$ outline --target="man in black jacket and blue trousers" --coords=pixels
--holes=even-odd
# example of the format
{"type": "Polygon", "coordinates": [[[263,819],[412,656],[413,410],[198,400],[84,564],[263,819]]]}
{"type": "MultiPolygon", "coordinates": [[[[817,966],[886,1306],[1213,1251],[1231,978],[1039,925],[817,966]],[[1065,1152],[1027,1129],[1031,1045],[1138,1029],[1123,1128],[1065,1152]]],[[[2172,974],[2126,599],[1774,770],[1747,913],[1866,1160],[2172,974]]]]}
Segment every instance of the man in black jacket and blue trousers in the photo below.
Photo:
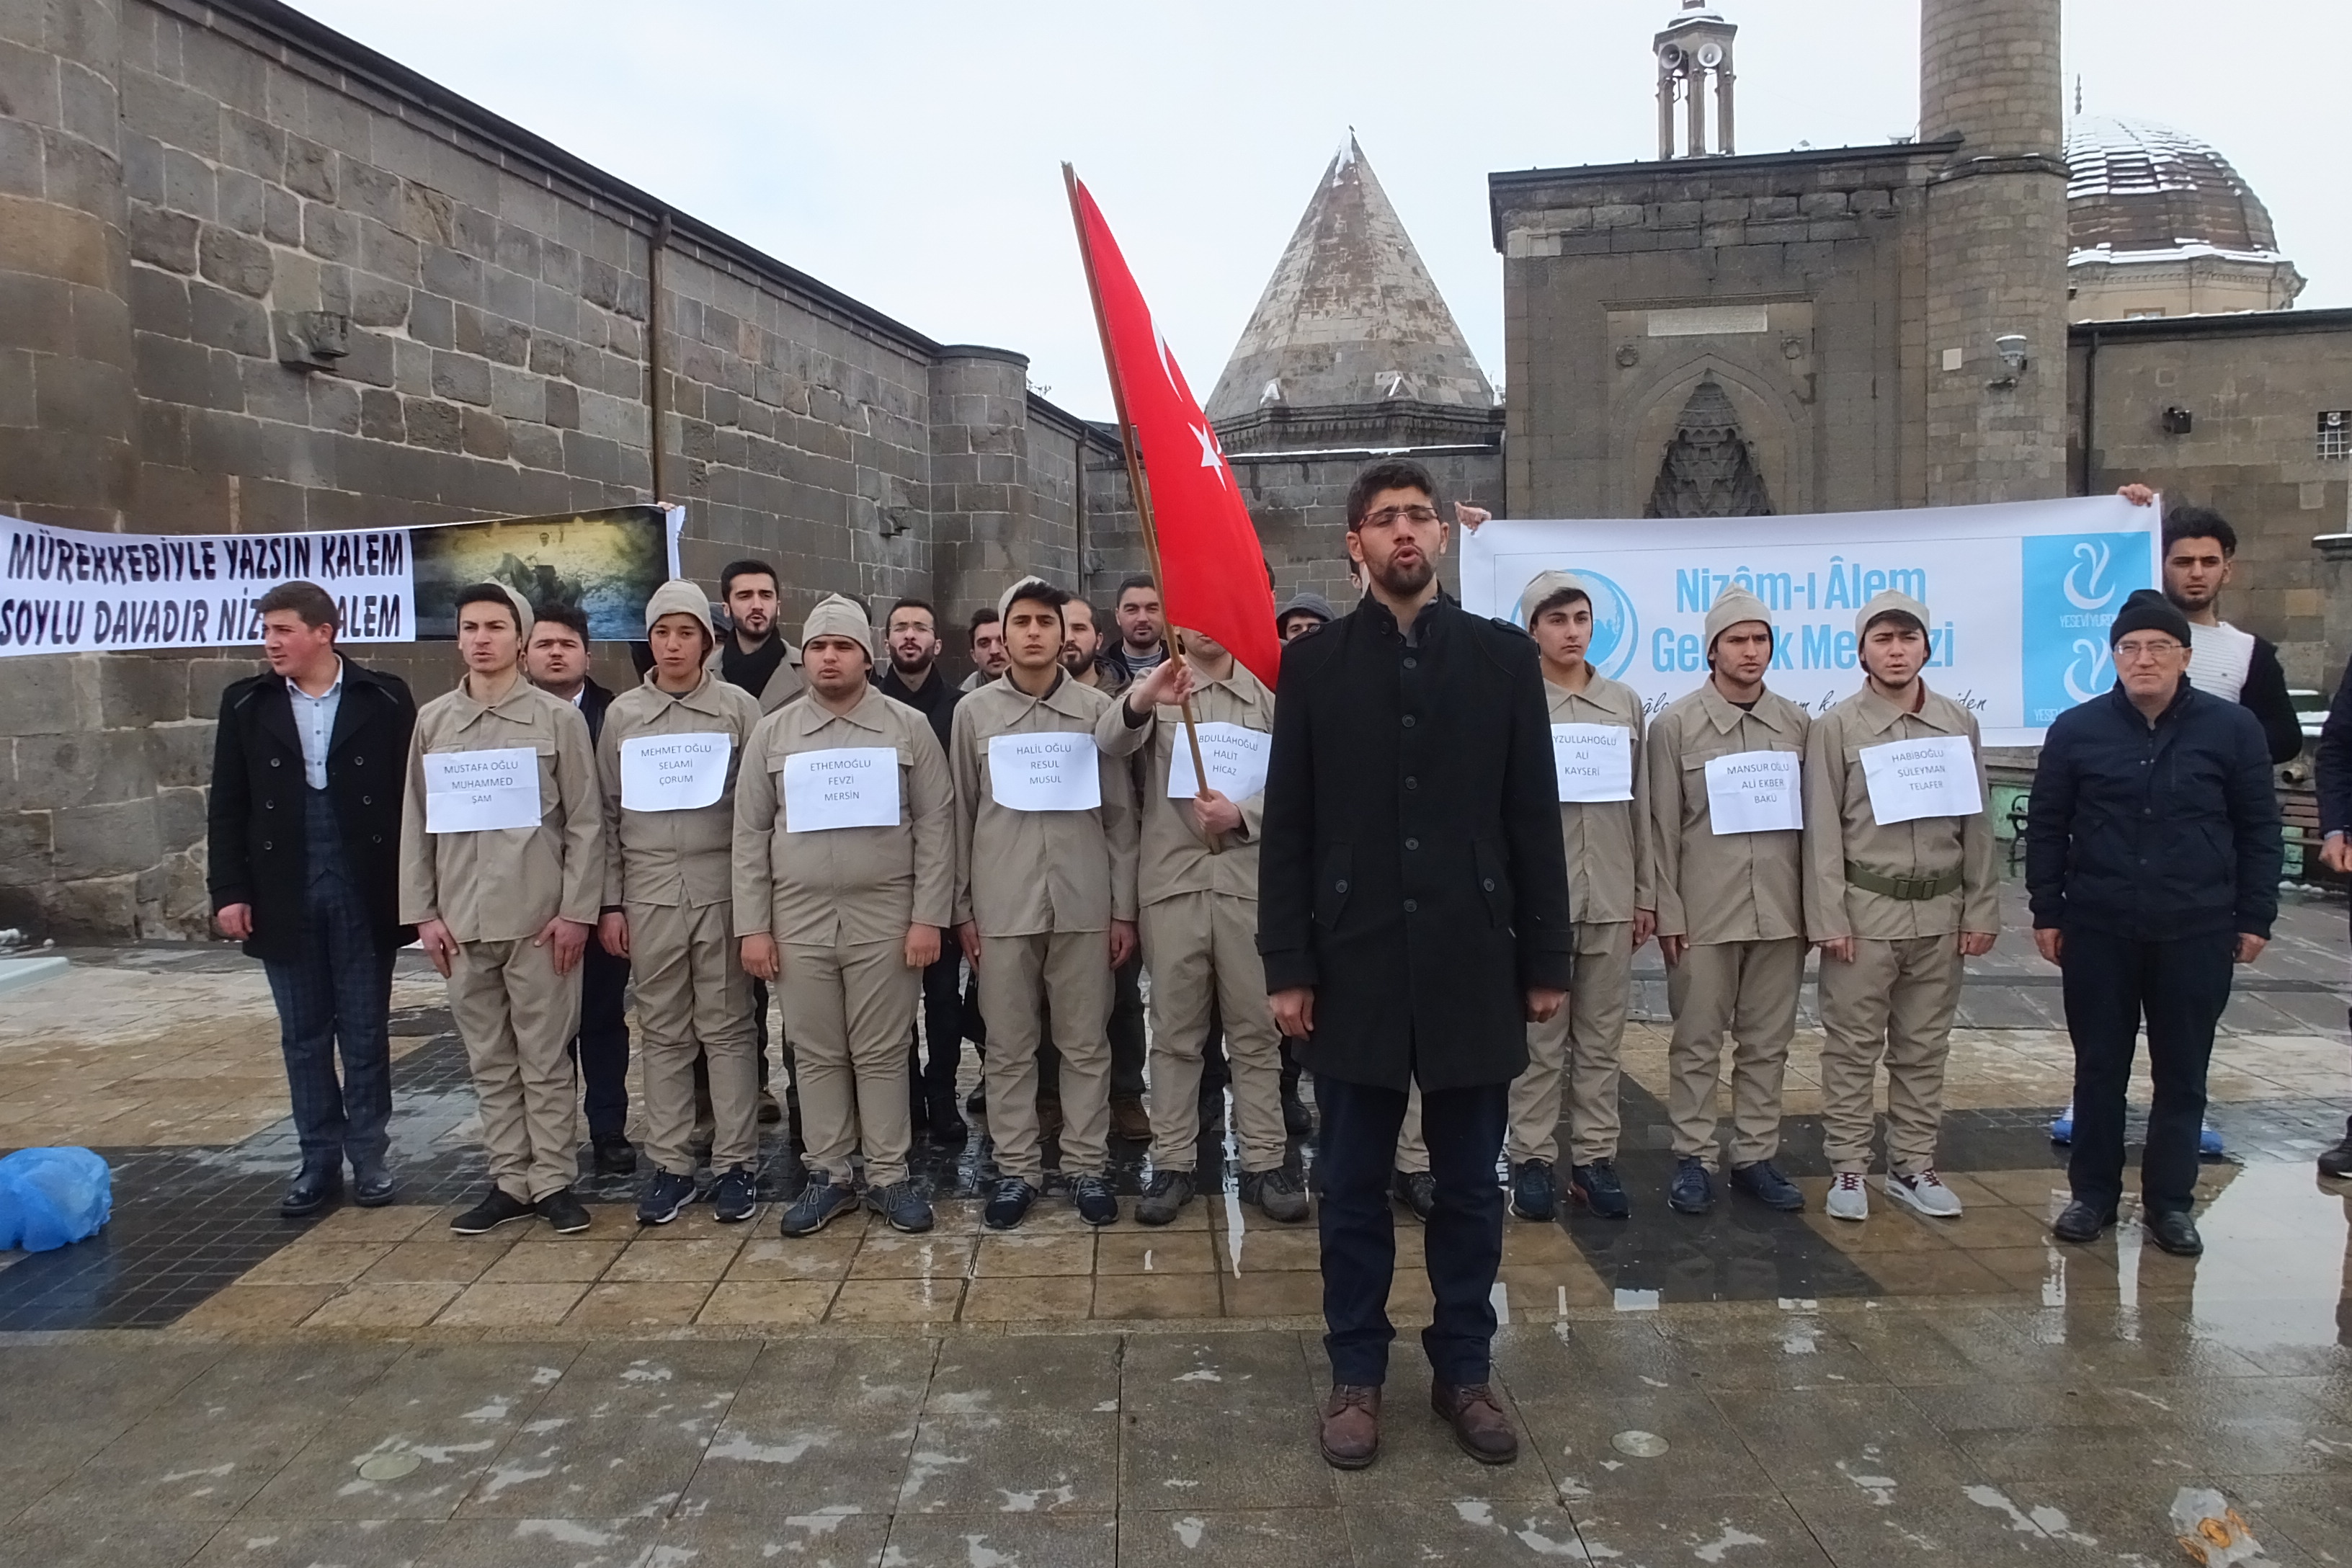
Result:
{"type": "Polygon", "coordinates": [[[1435,1312],[1422,1340],[1433,1371],[1433,1405],[1473,1458],[1499,1465],[1517,1458],[1517,1439],[1488,1385],[1493,1291],[1502,1248],[1503,1196],[1495,1173],[1507,1127],[1509,1083],[1527,1067],[1526,1024],[1555,1016],[1569,986],[1573,942],[1549,714],[1535,644],[1517,629],[1466,614],[1439,592],[1434,573],[1446,536],[1432,477],[1417,462],[1389,459],[1365,469],[1348,497],[1348,544],[1370,587],[1357,611],[1286,647],[1264,803],[1258,940],[1276,1024],[1316,1077],[1320,1110],[1321,1260],[1333,1389],[1321,1408],[1321,1453],[1335,1468],[1360,1468],[1377,1458],[1381,1392],[1393,1329],[1385,1312],[1395,1259],[1388,1182],[1411,1085],[1419,1084],[1435,1194],[1424,1244],[1435,1312]]]}
{"type": "MultiPolygon", "coordinates": [[[[2318,856],[2323,865],[2338,875],[2352,874],[2352,667],[2348,667],[2336,690],[2315,752],[2315,773],[2319,826],[2324,840],[2318,856]]],[[[2347,1119],[2344,1140],[2318,1155],[2317,1165],[2322,1175],[2340,1180],[2352,1176],[2352,1119],[2347,1119]]]]}
{"type": "Polygon", "coordinates": [[[391,1109],[388,1013],[394,955],[415,934],[397,921],[397,871],[404,767],[416,706],[399,678],[357,666],[335,650],[339,606],[320,586],[299,580],[273,588],[257,602],[270,671],[231,684],[222,696],[208,811],[209,892],[220,931],[263,962],[281,1022],[281,1045],[303,1163],[281,1201],[281,1215],[300,1218],[326,1207],[342,1190],[342,1163],[350,1161],[355,1202],[369,1207],[392,1203],[397,1189],[388,1161],[391,1109]]]}
{"type": "Polygon", "coordinates": [[[2280,819],[2263,725],[2247,709],[2189,685],[2190,623],[2159,592],[2132,594],[2107,631],[2118,680],[2110,691],[2057,716],[2045,736],[2029,808],[2027,875],[2038,949],[2062,970],[2063,1005],[2075,1055],[2075,1126],[2068,1172],[2072,1199],[2052,1227],[2060,1241],[2090,1242],[2116,1220],[2122,1187],[2126,1094],[2138,1030],[2145,1016],[2154,1090],[2142,1166],[2143,1218],[2149,1236],[2163,1250],[2193,1257],[2203,1248],[2191,1215],[2208,1068],[2215,1028],[2230,996],[2232,963],[2251,963],[2267,943],[2275,914],[2282,855],[2280,819]]]}

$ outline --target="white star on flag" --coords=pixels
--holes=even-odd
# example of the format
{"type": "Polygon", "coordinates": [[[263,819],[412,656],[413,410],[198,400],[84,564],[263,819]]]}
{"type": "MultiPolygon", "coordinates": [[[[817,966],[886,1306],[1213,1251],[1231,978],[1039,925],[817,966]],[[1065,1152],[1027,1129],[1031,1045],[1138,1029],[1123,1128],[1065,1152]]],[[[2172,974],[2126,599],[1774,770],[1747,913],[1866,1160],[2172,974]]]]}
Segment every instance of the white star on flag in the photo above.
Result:
{"type": "Polygon", "coordinates": [[[1225,482],[1224,468],[1213,436],[1202,426],[1195,425],[1192,428],[1202,447],[1201,468],[1216,469],[1221,485],[1225,482]]]}

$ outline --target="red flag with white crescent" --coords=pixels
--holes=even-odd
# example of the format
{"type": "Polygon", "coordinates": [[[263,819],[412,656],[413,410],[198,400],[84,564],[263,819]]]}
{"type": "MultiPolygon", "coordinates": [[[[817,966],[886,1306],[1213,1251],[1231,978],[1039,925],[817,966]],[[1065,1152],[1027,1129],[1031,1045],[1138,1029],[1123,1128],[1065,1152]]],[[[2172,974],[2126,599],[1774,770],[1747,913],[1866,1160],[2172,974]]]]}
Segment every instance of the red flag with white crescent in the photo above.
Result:
{"type": "Polygon", "coordinates": [[[1217,438],[1174,360],[1095,201],[1073,174],[1072,192],[1113,378],[1138,445],[1159,542],[1161,576],[1159,585],[1168,623],[1213,637],[1271,689],[1281,662],[1273,595],[1262,546],[1217,438]]]}

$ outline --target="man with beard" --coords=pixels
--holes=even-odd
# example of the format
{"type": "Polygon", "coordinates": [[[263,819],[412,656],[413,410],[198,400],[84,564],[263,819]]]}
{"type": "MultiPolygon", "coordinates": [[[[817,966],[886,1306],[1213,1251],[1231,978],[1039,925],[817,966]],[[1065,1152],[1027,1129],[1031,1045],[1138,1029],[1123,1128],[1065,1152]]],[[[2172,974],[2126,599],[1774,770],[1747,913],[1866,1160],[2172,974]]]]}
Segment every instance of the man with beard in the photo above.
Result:
{"type": "MultiPolygon", "coordinates": [[[[952,942],[946,942],[936,961],[924,967],[921,983],[923,1028],[928,1043],[928,1065],[922,1062],[916,1043],[909,1043],[910,1113],[916,1125],[926,1128],[932,1143],[951,1146],[965,1142],[969,1133],[954,1100],[965,1029],[960,986],[962,955],[952,942]]],[[[881,693],[923,713],[944,751],[951,736],[952,713],[962,694],[936,668],[940,648],[935,607],[920,598],[900,598],[891,607],[885,621],[889,666],[875,684],[881,693]]]]}
{"type": "Polygon", "coordinates": [[[968,632],[969,652],[975,667],[961,684],[960,690],[968,694],[1003,676],[1010,664],[1001,616],[993,606],[984,606],[972,614],[968,632]]]}
{"type": "Polygon", "coordinates": [[[1161,599],[1154,580],[1148,574],[1134,574],[1121,581],[1115,606],[1115,617],[1119,634],[1118,643],[1107,655],[1128,679],[1139,679],[1168,658],[1161,616],[1161,599]]]}
{"type": "MultiPolygon", "coordinates": [[[[763,715],[775,711],[803,692],[802,654],[782,636],[780,578],[772,566],[755,559],[743,559],[725,566],[720,576],[721,597],[732,627],[710,658],[720,678],[754,696],[763,715]]],[[[770,1089],[771,1068],[767,1053],[769,990],[763,980],[751,982],[752,1023],[756,1046],[761,1122],[769,1125],[783,1120],[783,1110],[770,1089]]],[[[779,1038],[788,1072],[792,1065],[790,1041],[779,1038]]],[[[800,1135],[796,1117],[791,1132],[796,1145],[800,1135]]]]}
{"type": "Polygon", "coordinates": [[[1526,1024],[1551,1019],[1566,1001],[1572,937],[1549,722],[1536,645],[1516,630],[1466,614],[1438,592],[1435,563],[1447,537],[1429,471],[1411,460],[1386,459],[1365,469],[1349,492],[1347,542],[1370,587],[1355,612],[1286,647],[1265,799],[1258,944],[1279,1031],[1304,1039],[1322,1114],[1320,1240],[1332,1391],[1320,1406],[1320,1451],[1335,1468],[1363,1468],[1378,1456],[1380,1396],[1394,1331],[1386,1313],[1396,1255],[1388,1180],[1411,1085],[1420,1084],[1435,1190],[1424,1248],[1435,1310],[1423,1342],[1434,1373],[1431,1402],[1465,1452],[1485,1464],[1514,1460],[1518,1441],[1489,1384],[1494,1288],[1502,1248],[1503,1195],[1495,1175],[1507,1121],[1509,1084],[1527,1067],[1526,1024]]]}

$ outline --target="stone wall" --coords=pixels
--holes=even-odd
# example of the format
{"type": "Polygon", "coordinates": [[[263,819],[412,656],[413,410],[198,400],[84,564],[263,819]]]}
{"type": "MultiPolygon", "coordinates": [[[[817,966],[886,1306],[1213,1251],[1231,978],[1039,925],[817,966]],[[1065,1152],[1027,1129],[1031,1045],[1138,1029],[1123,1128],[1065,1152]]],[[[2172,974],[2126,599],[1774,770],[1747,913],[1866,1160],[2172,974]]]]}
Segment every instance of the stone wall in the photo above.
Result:
{"type": "MultiPolygon", "coordinates": [[[[686,504],[685,570],[709,581],[727,560],[757,555],[779,565],[789,627],[824,594],[929,596],[956,619],[1027,570],[1083,586],[1087,555],[1122,566],[1133,528],[1111,437],[1028,393],[1023,355],[942,344],[623,183],[273,0],[57,0],[0,7],[0,511],[81,527],[218,533],[381,526],[561,511],[657,499],[686,504]]],[[[202,795],[217,690],[255,664],[240,658],[111,656],[8,660],[0,688],[0,904],[6,921],[64,936],[202,934],[202,795]]],[[[447,647],[369,649],[428,697],[455,678],[447,647]]],[[[604,651],[600,676],[630,679],[619,650],[604,651]]]]}
{"type": "MultiPolygon", "coordinates": [[[[1495,447],[1457,447],[1395,452],[1386,450],[1333,451],[1286,455],[1277,453],[1228,454],[1272,569],[1277,605],[1301,590],[1321,594],[1344,614],[1360,595],[1347,579],[1346,499],[1356,476],[1370,462],[1391,456],[1407,457],[1429,468],[1439,488],[1441,502],[1450,521],[1453,501],[1477,503],[1498,516],[1510,515],[1504,495],[1502,453],[1495,447]]],[[[1442,578],[1451,592],[1459,589],[1459,534],[1440,563],[1442,578]]]]}
{"type": "Polygon", "coordinates": [[[2342,631],[2328,627],[2329,584],[2312,538],[2352,528],[2352,460],[2319,457],[2316,416],[2327,410],[2352,410],[2352,310],[2273,312],[2076,325],[2072,331],[2070,426],[2078,488],[2097,495],[2131,481],[2162,489],[2169,503],[2210,506],[2228,519],[2241,538],[2234,581],[2222,601],[2226,617],[2278,643],[2291,685],[2332,689],[2352,652],[2342,631]],[[2189,415],[2189,432],[2170,435],[2163,426],[2168,408],[2189,415]],[[2094,406],[2085,473],[2084,423],[2086,395],[2094,406]]]}

